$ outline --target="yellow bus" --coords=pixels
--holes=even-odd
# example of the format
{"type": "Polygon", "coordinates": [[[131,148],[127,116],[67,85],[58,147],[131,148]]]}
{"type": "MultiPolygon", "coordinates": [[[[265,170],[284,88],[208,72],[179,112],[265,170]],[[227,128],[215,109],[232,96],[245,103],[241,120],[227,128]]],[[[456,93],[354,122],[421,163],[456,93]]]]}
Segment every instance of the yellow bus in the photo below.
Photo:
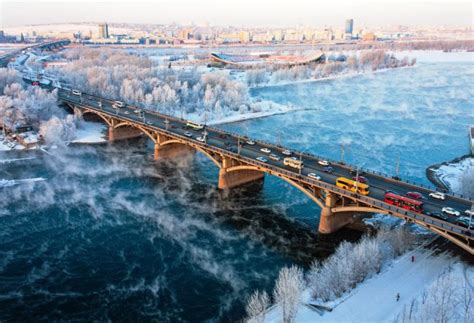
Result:
{"type": "Polygon", "coordinates": [[[343,177],[339,177],[336,181],[336,186],[344,189],[364,195],[368,195],[369,193],[369,185],[365,184],[366,183],[357,182],[353,180],[343,177]]]}
{"type": "Polygon", "coordinates": [[[285,166],[289,166],[293,168],[300,169],[304,168],[303,167],[303,162],[300,160],[296,159],[292,157],[287,157],[285,158],[284,159],[284,164],[285,166]]]}
{"type": "Polygon", "coordinates": [[[193,129],[199,130],[203,129],[203,125],[190,121],[187,121],[187,122],[186,126],[190,128],[195,128],[193,129]]]}

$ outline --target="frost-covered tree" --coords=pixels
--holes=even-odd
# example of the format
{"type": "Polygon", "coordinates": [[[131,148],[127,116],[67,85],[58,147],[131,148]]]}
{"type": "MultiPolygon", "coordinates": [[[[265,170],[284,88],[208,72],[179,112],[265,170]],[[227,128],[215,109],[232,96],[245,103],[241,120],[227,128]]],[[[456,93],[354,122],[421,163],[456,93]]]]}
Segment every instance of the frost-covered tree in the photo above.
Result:
{"type": "Polygon", "coordinates": [[[6,86],[15,83],[21,83],[21,76],[18,71],[12,69],[4,68],[0,68],[0,95],[4,95],[4,90],[6,86]]]}
{"type": "Polygon", "coordinates": [[[248,317],[247,319],[249,323],[262,323],[265,321],[265,317],[266,311],[270,304],[270,300],[268,295],[264,290],[263,292],[255,291],[249,298],[246,306],[246,310],[248,317]]]}
{"type": "Polygon", "coordinates": [[[65,119],[61,119],[57,117],[53,117],[47,121],[42,123],[40,127],[40,133],[43,137],[45,141],[48,145],[66,145],[70,143],[74,138],[76,129],[75,120],[73,115],[68,115],[65,119]]]}
{"type": "Polygon", "coordinates": [[[273,294],[275,302],[279,304],[281,308],[283,322],[289,323],[294,321],[298,307],[301,301],[301,296],[304,286],[304,281],[302,269],[294,265],[290,267],[285,267],[280,270],[279,275],[274,288],[273,294]]]}

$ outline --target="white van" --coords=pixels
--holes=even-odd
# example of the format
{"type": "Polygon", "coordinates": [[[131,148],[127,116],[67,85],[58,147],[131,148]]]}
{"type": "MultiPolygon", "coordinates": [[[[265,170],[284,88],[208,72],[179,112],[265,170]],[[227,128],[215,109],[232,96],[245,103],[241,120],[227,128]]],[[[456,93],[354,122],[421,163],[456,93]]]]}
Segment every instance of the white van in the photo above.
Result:
{"type": "Polygon", "coordinates": [[[121,108],[124,107],[124,103],[120,101],[115,101],[114,105],[117,107],[121,108]]]}

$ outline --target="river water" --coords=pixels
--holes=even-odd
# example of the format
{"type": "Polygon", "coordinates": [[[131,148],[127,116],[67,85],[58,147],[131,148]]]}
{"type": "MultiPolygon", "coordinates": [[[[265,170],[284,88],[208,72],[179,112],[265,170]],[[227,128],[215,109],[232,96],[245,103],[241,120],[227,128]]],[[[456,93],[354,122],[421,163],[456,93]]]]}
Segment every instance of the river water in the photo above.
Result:
{"type": "MultiPolygon", "coordinates": [[[[318,236],[315,232],[318,221],[318,208],[301,193],[278,180],[267,176],[263,185],[236,190],[228,197],[222,197],[216,188],[217,169],[201,154],[169,162],[153,163],[151,149],[143,140],[99,146],[72,146],[57,149],[53,155],[36,152],[0,152],[0,179],[21,179],[41,177],[45,180],[0,188],[0,320],[75,319],[87,320],[236,321],[244,316],[244,300],[254,289],[265,289],[270,292],[280,267],[295,263],[306,267],[314,259],[326,258],[342,239],[356,240],[361,234],[345,230],[331,237],[318,236]]],[[[400,172],[402,177],[428,184],[424,174],[426,166],[467,153],[467,125],[474,123],[473,94],[473,61],[422,63],[416,67],[352,78],[252,90],[252,96],[305,108],[299,112],[231,124],[222,127],[340,160],[343,143],[345,161],[394,174],[396,161],[400,158],[400,172]]]]}

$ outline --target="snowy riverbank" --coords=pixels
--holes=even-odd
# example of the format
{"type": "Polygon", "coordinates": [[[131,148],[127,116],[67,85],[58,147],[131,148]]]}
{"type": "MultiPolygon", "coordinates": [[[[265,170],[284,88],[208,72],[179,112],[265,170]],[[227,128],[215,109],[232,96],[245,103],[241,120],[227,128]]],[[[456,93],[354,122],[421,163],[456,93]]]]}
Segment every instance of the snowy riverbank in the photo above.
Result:
{"type": "MultiPolygon", "coordinates": [[[[395,260],[378,274],[357,285],[354,289],[332,302],[316,307],[309,305],[314,303],[308,289],[304,292],[294,322],[405,322],[409,312],[412,318],[426,316],[428,307],[433,306],[449,306],[445,304],[437,304],[437,296],[433,293],[440,292],[438,284],[448,273],[451,281],[459,285],[470,284],[474,281],[474,270],[468,265],[458,261],[447,253],[440,253],[435,249],[426,249],[424,245],[405,254],[395,260]]],[[[264,320],[268,323],[282,323],[281,307],[277,305],[269,310],[264,320]]],[[[473,315],[471,308],[471,314],[462,312],[462,306],[456,309],[456,316],[463,321],[470,321],[466,315],[473,315]]],[[[453,300],[454,304],[450,305],[462,304],[462,295],[458,295],[459,299],[453,300]]],[[[427,315],[437,315],[433,312],[427,315]]]]}
{"type": "Polygon", "coordinates": [[[461,194],[465,193],[463,187],[463,178],[468,174],[474,174],[474,156],[463,156],[463,157],[455,159],[449,162],[446,162],[428,167],[426,171],[428,179],[435,185],[441,188],[446,189],[457,194],[461,194]]]}

